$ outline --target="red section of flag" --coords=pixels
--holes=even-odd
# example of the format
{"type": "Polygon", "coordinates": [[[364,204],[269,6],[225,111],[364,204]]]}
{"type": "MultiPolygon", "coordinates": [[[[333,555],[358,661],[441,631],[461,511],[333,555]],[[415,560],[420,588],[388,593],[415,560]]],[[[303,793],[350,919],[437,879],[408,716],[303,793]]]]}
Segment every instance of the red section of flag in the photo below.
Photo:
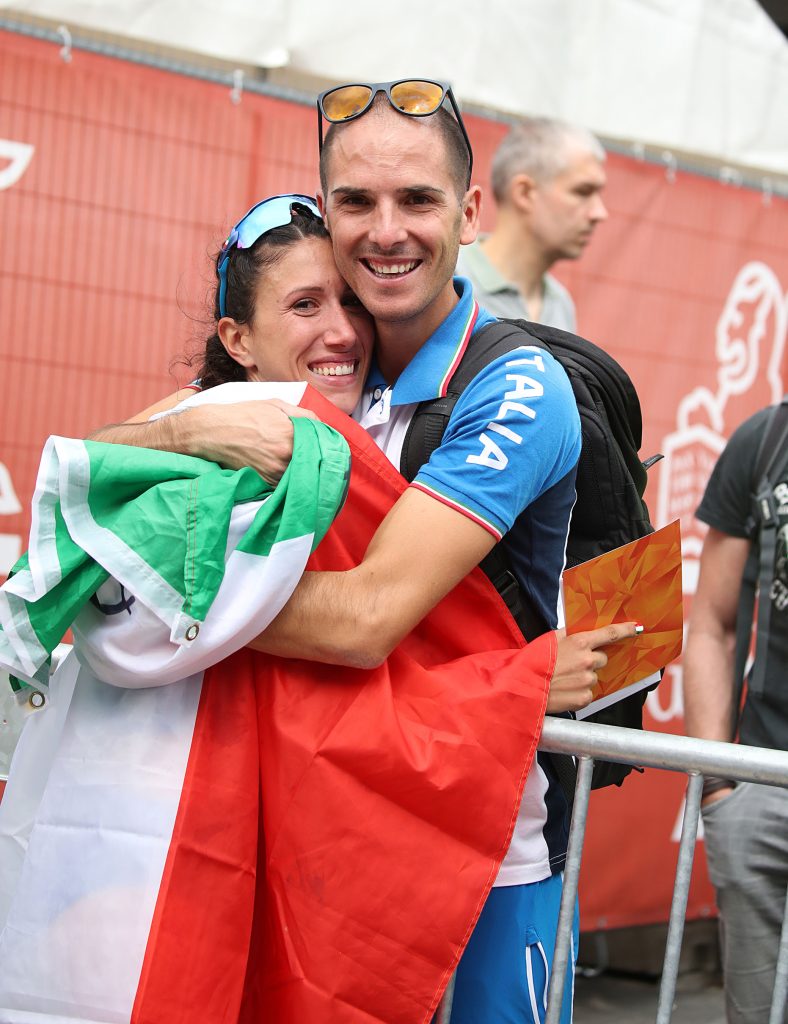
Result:
{"type": "Polygon", "coordinates": [[[253,652],[245,649],[205,674],[184,784],[131,1017],[131,1024],[211,1024],[236,1021],[243,988],[245,962],[252,922],[258,859],[259,803],[259,757],[253,652]]]}
{"type": "MultiPolygon", "coordinates": [[[[477,570],[437,607],[378,670],[361,671],[242,652],[206,674],[187,780],[133,1022],[276,1024],[411,1024],[428,1021],[476,920],[506,850],[541,727],[556,649],[552,634],[523,650],[523,640],[487,579],[477,570]],[[249,769],[259,764],[262,822],[251,943],[248,914],[252,907],[249,858],[256,851],[258,779],[249,769]],[[166,999],[164,1016],[151,1008],[166,999]],[[246,977],[240,1015],[237,998],[246,977]]],[[[406,484],[359,428],[312,392],[304,402],[348,436],[354,460],[347,504],[309,564],[314,569],[350,568],[361,560],[374,531],[406,484]]]]}

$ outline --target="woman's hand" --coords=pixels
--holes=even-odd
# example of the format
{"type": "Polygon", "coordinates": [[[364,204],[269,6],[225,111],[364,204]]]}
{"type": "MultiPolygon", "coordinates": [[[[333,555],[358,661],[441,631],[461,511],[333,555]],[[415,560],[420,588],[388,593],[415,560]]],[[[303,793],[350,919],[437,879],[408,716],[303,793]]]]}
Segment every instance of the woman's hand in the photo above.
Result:
{"type": "Polygon", "coordinates": [[[262,401],[252,401],[229,404],[202,404],[186,411],[182,415],[168,418],[176,429],[180,419],[187,432],[181,442],[191,454],[217,462],[226,468],[237,469],[250,465],[270,484],[276,485],[290,462],[293,446],[293,433],[292,417],[316,418],[313,412],[277,399],[262,401]]]}
{"type": "Polygon", "coordinates": [[[286,469],[292,456],[294,431],[291,417],[317,418],[313,412],[277,399],[221,404],[204,403],[149,422],[149,415],[173,409],[184,392],[180,392],[152,406],[124,423],[105,426],[89,436],[89,440],[143,447],[194,456],[218,463],[225,468],[238,469],[249,466],[256,470],[269,484],[276,485],[286,469]]]}
{"type": "Polygon", "coordinates": [[[597,672],[607,664],[608,658],[601,648],[610,644],[633,638],[643,632],[640,624],[631,623],[615,624],[567,636],[565,629],[557,630],[558,651],[548,698],[547,713],[556,714],[568,711],[576,711],[588,705],[594,698],[594,691],[597,681],[597,672]]]}

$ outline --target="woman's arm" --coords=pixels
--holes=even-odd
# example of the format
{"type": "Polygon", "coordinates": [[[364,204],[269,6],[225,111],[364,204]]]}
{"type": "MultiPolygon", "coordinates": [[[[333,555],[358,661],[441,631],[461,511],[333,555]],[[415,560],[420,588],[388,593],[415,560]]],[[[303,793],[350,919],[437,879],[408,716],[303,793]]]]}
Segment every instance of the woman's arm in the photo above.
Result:
{"type": "Polygon", "coordinates": [[[311,412],[277,399],[222,405],[207,404],[148,422],[148,416],[172,409],[186,394],[181,390],[122,423],[108,425],[92,433],[87,440],[142,447],[194,456],[218,463],[226,468],[235,469],[251,466],[269,483],[277,484],[292,457],[293,432],[291,417],[300,416],[314,417],[311,412]]]}

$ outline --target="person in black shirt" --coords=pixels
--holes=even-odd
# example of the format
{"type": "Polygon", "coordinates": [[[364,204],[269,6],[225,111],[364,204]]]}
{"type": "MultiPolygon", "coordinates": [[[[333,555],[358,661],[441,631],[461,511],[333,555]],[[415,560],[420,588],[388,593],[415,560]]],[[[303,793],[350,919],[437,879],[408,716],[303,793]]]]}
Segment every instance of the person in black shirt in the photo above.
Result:
{"type": "MultiPolygon", "coordinates": [[[[727,1014],[730,1024],[760,1024],[768,1019],[788,881],[788,790],[720,779],[705,779],[702,809],[709,874],[716,890],[720,919],[727,1014]]],[[[703,548],[698,588],[694,599],[684,661],[685,726],[689,736],[734,742],[738,715],[734,671],[736,620],[745,565],[752,545],[758,545],[758,531],[750,519],[753,469],[772,409],[763,409],[742,424],[732,435],[712,474],[696,516],[710,527],[703,548]]],[[[756,659],[765,659],[761,685],[750,684],[739,721],[738,740],[743,744],[788,750],[788,471],[784,468],[771,483],[777,519],[777,538],[771,586],[759,599],[770,601],[768,641],[757,648],[756,659]]]]}

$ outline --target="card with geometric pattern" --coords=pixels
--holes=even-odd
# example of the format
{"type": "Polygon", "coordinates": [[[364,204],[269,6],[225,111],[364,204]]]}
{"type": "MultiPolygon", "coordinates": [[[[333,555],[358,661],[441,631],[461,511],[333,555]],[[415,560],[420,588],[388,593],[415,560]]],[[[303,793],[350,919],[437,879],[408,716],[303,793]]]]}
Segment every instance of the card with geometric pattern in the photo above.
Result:
{"type": "Polygon", "coordinates": [[[562,589],[567,633],[575,633],[614,623],[637,621],[645,627],[642,635],[605,647],[609,663],[598,672],[597,692],[593,707],[585,710],[585,715],[649,683],[656,673],[681,654],[683,635],[682,564],[680,524],[675,521],[652,534],[629,543],[567,570],[563,574],[562,589]]]}

